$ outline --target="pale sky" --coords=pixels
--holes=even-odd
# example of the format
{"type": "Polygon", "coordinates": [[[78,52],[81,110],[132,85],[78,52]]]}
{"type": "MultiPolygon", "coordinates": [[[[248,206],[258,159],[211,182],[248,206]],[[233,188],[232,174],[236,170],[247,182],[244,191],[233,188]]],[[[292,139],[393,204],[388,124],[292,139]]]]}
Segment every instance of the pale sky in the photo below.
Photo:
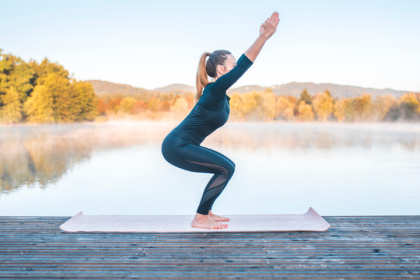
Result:
{"type": "Polygon", "coordinates": [[[251,46],[258,36],[260,25],[276,10],[280,15],[280,23],[277,31],[266,43],[254,64],[234,86],[253,85],[268,86],[293,82],[332,83],[377,88],[391,88],[399,90],[420,91],[420,1],[413,0],[377,1],[359,0],[309,1],[227,1],[161,1],[157,0],[137,1],[74,1],[11,1],[1,0],[0,47],[7,53],[12,53],[26,60],[33,58],[40,62],[44,57],[59,63],[81,80],[97,79],[151,89],[174,83],[194,85],[199,58],[203,52],[224,49],[231,51],[236,59],[251,46]]]}

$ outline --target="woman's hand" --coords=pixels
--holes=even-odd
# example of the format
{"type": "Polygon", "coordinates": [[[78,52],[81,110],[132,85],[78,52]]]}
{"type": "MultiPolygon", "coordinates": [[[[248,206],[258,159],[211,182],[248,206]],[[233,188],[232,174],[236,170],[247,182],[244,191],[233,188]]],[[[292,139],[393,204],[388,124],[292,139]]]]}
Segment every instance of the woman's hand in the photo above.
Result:
{"type": "Polygon", "coordinates": [[[279,13],[275,12],[261,25],[260,30],[260,35],[247,51],[244,54],[253,62],[254,62],[266,41],[275,33],[277,27],[280,20],[279,17],[279,13]]]}
{"type": "Polygon", "coordinates": [[[279,18],[279,14],[276,12],[274,12],[271,16],[271,17],[266,20],[260,27],[260,36],[262,36],[268,39],[275,33],[280,20],[279,18]]]}

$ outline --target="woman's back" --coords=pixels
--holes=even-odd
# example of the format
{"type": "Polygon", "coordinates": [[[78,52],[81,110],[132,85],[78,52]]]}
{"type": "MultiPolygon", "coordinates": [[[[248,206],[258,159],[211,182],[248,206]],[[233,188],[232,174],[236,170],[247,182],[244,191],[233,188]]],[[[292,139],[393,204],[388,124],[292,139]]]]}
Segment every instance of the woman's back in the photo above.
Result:
{"type": "Polygon", "coordinates": [[[242,54],[234,68],[226,74],[220,77],[214,82],[207,85],[203,91],[202,95],[191,111],[183,121],[169,133],[183,138],[188,141],[194,144],[199,145],[203,142],[205,138],[227,122],[230,112],[229,102],[230,98],[226,93],[227,89],[231,87],[245,72],[253,63],[246,55],[242,54]]]}

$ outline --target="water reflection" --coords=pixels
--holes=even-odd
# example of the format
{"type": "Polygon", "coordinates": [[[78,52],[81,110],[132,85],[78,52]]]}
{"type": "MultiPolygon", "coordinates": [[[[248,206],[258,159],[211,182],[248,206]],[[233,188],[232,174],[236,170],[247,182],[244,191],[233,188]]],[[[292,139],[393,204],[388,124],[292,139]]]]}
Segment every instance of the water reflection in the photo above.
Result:
{"type": "MultiPolygon", "coordinates": [[[[114,122],[116,123],[94,124],[38,125],[4,126],[0,127],[0,172],[1,176],[0,189],[2,193],[9,192],[23,186],[30,186],[37,185],[40,189],[56,183],[66,172],[82,162],[89,161],[94,151],[104,151],[118,149],[138,145],[160,145],[166,135],[177,123],[153,122],[114,122]]],[[[420,126],[416,124],[340,124],[304,123],[300,124],[278,123],[229,123],[204,140],[202,145],[237,150],[245,150],[248,154],[265,152],[271,154],[277,150],[302,151],[314,150],[327,152],[338,149],[345,153],[349,148],[376,149],[402,149],[410,152],[418,152],[420,145],[420,126]]]]}

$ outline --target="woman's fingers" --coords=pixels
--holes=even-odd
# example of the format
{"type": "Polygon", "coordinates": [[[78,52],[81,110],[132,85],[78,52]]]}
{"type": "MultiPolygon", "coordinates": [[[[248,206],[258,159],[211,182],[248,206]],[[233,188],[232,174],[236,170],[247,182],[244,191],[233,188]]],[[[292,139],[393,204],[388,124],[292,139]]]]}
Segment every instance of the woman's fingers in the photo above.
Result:
{"type": "Polygon", "coordinates": [[[274,24],[277,18],[277,12],[274,12],[270,18],[270,22],[274,24]]]}

